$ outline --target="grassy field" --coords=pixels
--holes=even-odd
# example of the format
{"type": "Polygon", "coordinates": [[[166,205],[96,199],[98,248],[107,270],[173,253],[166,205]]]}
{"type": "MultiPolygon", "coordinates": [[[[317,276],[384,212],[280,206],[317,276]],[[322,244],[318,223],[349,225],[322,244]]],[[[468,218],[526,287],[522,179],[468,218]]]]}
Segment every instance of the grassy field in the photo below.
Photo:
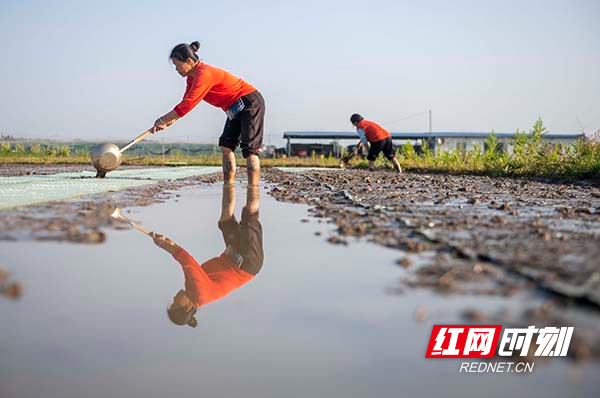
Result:
{"type": "MultiPolygon", "coordinates": [[[[492,134],[486,142],[485,149],[478,147],[464,151],[453,150],[434,155],[432,151],[426,147],[418,154],[410,143],[403,145],[397,153],[398,159],[404,169],[456,173],[477,173],[501,176],[533,176],[600,180],[600,136],[579,140],[572,146],[554,145],[543,141],[543,135],[547,131],[539,119],[529,132],[517,132],[512,153],[499,151],[496,137],[492,134]]],[[[59,164],[90,164],[89,151],[78,150],[72,154],[69,146],[45,146],[37,144],[27,148],[21,144],[0,143],[0,163],[59,164]]],[[[221,164],[220,154],[203,152],[192,156],[185,155],[181,150],[165,156],[131,154],[124,156],[123,165],[174,165],[178,164],[216,166],[221,164]]],[[[262,167],[283,166],[310,167],[338,167],[340,160],[334,157],[312,156],[311,157],[265,158],[261,159],[262,167]]],[[[364,168],[368,167],[368,161],[354,158],[350,163],[350,167],[364,168]]],[[[376,167],[391,167],[381,156],[376,163],[376,167]]],[[[239,158],[238,164],[243,164],[243,159],[239,158]]]]}
{"type": "Polygon", "coordinates": [[[574,144],[569,146],[552,144],[541,140],[546,130],[539,119],[529,133],[517,131],[512,153],[497,151],[498,145],[496,138],[493,134],[486,141],[485,150],[477,147],[468,151],[448,151],[434,156],[432,151],[426,149],[423,154],[417,155],[411,145],[403,146],[399,156],[400,162],[405,168],[442,171],[455,173],[470,172],[502,176],[533,176],[600,180],[600,136],[590,137],[579,140],[574,144]]]}

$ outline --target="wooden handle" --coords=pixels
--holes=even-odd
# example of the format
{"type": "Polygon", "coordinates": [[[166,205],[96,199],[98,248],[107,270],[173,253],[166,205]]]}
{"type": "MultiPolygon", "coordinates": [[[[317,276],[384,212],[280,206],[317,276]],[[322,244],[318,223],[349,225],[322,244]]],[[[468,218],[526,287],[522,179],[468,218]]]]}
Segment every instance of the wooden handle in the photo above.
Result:
{"type": "Polygon", "coordinates": [[[150,134],[152,134],[152,129],[149,129],[135,138],[129,143],[120,149],[120,151],[121,153],[125,151],[148,136],[150,134]]]}
{"type": "Polygon", "coordinates": [[[132,227],[145,234],[151,237],[152,237],[152,232],[137,224],[133,222],[130,222],[130,225],[132,225],[132,227]]]}

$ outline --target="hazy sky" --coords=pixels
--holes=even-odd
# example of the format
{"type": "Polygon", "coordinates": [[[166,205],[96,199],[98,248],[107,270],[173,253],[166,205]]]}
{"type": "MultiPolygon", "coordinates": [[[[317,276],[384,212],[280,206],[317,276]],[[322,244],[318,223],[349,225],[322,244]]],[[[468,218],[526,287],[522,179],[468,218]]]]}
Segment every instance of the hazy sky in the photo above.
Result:
{"type": "MultiPolygon", "coordinates": [[[[167,59],[172,47],[181,42],[201,41],[200,55],[206,62],[226,69],[260,88],[267,101],[266,132],[275,143],[285,130],[350,130],[349,114],[358,112],[394,131],[423,131],[428,129],[427,115],[390,123],[411,114],[433,109],[433,131],[511,131],[529,128],[539,115],[553,132],[575,132],[580,130],[577,117],[589,132],[600,129],[600,1],[346,1],[190,1],[186,2],[160,1],[54,1],[0,0],[0,131],[30,137],[128,139],[151,126],[154,120],[179,102],[186,84],[167,59]]],[[[201,102],[193,111],[164,133],[169,138],[191,136],[194,141],[211,140],[220,134],[225,118],[223,111],[201,102]]]]}

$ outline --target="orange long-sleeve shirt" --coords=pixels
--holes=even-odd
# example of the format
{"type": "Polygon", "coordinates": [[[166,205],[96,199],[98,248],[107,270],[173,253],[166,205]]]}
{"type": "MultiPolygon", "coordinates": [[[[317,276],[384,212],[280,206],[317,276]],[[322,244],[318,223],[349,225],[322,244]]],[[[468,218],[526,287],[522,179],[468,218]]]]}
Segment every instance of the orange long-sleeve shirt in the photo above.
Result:
{"type": "Polygon", "coordinates": [[[178,116],[182,117],[194,108],[203,99],[210,104],[226,111],[241,97],[257,90],[252,85],[224,70],[201,62],[199,62],[195,68],[195,75],[187,77],[185,94],[182,100],[174,109],[178,116]]]}
{"type": "Polygon", "coordinates": [[[363,119],[358,124],[356,127],[363,130],[365,133],[366,139],[370,142],[377,142],[392,136],[389,132],[376,123],[374,122],[363,119]]]}
{"type": "Polygon", "coordinates": [[[255,275],[250,274],[236,267],[226,254],[224,253],[217,257],[208,260],[201,265],[186,251],[180,248],[173,256],[181,265],[184,272],[185,280],[185,289],[191,299],[197,307],[201,306],[219,299],[253,279],[255,275]]]}

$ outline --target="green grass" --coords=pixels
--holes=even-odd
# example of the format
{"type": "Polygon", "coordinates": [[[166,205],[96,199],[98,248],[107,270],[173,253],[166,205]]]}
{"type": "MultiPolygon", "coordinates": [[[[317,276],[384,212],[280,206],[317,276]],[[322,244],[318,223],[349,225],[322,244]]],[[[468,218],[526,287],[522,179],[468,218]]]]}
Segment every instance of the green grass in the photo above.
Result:
{"type": "MultiPolygon", "coordinates": [[[[486,141],[485,150],[480,147],[465,151],[452,150],[434,155],[430,149],[424,148],[423,153],[417,154],[411,144],[404,144],[396,154],[403,169],[407,169],[454,173],[476,173],[500,176],[531,176],[557,178],[584,179],[600,180],[600,136],[593,137],[579,140],[571,146],[557,145],[541,140],[546,131],[542,121],[538,119],[528,134],[521,131],[517,131],[512,153],[497,151],[498,145],[496,137],[492,134],[486,141]]],[[[353,167],[368,167],[368,162],[364,160],[350,162],[353,167]]],[[[379,167],[392,167],[380,157],[375,164],[379,167]]]]}
{"type": "MultiPolygon", "coordinates": [[[[496,138],[493,134],[486,140],[485,150],[480,147],[465,151],[454,150],[440,153],[435,156],[430,149],[424,148],[423,152],[418,154],[412,145],[407,143],[397,152],[397,156],[404,170],[417,170],[456,173],[477,173],[501,176],[537,176],[544,177],[600,180],[600,137],[581,139],[571,146],[555,145],[542,140],[546,130],[539,118],[528,133],[517,131],[512,153],[497,151],[498,145],[496,138]]],[[[27,148],[22,144],[13,145],[6,143],[0,145],[0,163],[55,164],[90,164],[89,152],[78,149],[71,151],[68,146],[32,145],[27,148]]],[[[133,154],[124,156],[123,165],[134,165],[157,166],[170,162],[181,162],[190,165],[215,166],[221,165],[221,154],[203,153],[193,156],[187,156],[177,151],[169,156],[142,156],[133,154]]],[[[339,158],[314,156],[303,158],[261,158],[262,167],[285,166],[308,167],[339,167],[339,158]]],[[[365,168],[369,166],[366,160],[352,159],[350,167],[365,168]]],[[[381,156],[376,163],[376,167],[392,167],[381,156]]],[[[238,164],[243,165],[245,160],[238,158],[238,164]]]]}

